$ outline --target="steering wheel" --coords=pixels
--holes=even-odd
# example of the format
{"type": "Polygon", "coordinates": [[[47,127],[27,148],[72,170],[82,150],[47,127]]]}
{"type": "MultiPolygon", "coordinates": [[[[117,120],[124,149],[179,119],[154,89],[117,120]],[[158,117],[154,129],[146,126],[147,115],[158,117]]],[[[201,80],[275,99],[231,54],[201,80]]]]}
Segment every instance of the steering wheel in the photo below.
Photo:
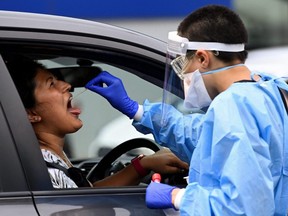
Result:
{"type": "Polygon", "coordinates": [[[121,156],[129,151],[133,149],[144,147],[150,149],[155,152],[161,149],[159,147],[153,140],[145,138],[134,138],[136,139],[131,139],[124,142],[119,145],[113,149],[101,159],[101,161],[93,167],[90,171],[87,176],[87,179],[91,182],[96,182],[94,181],[100,180],[106,177],[105,174],[112,166],[113,162],[115,161],[121,156]]]}

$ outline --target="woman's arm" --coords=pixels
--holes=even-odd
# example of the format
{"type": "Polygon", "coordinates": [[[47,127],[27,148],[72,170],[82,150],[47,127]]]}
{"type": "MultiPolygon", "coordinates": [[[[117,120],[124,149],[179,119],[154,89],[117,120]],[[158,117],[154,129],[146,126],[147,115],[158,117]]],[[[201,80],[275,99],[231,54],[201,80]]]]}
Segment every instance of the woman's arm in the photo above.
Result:
{"type": "MultiPolygon", "coordinates": [[[[149,171],[153,170],[154,172],[165,173],[179,173],[184,170],[188,170],[188,164],[182,161],[178,158],[168,149],[164,148],[153,154],[145,157],[140,160],[140,164],[145,170],[149,171]]],[[[135,185],[139,184],[143,177],[137,171],[132,164],[131,164],[126,167],[113,175],[107,177],[102,180],[94,182],[93,185],[94,187],[105,186],[128,186],[135,185]]]]}

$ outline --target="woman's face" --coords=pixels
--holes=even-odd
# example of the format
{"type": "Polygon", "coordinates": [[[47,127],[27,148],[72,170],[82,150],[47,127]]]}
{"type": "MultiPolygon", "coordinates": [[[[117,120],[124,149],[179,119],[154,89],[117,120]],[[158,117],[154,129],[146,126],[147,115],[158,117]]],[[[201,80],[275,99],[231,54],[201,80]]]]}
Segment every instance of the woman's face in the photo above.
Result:
{"type": "Polygon", "coordinates": [[[68,133],[72,133],[78,131],[82,126],[82,121],[78,118],[81,112],[80,108],[72,107],[71,103],[72,95],[69,91],[71,87],[70,84],[63,81],[57,80],[55,76],[48,71],[44,70],[39,70],[36,75],[35,80],[35,89],[34,93],[36,104],[34,108],[32,109],[34,113],[41,117],[41,121],[36,124],[41,124],[40,128],[41,132],[46,132],[61,136],[64,136],[68,133]]]}

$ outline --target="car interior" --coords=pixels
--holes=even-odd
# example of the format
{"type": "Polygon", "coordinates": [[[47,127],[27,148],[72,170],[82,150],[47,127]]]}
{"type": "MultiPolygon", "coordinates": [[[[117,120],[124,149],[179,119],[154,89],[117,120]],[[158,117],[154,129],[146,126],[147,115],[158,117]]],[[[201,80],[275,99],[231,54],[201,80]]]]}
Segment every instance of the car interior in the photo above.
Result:
{"type": "MultiPolygon", "coordinates": [[[[107,176],[111,175],[120,170],[130,163],[131,159],[141,153],[150,154],[159,150],[160,146],[155,143],[152,136],[140,134],[135,130],[131,124],[131,120],[112,108],[105,99],[87,91],[82,94],[85,84],[102,71],[106,70],[122,79],[129,95],[141,103],[147,98],[151,101],[160,101],[162,94],[162,79],[160,72],[159,64],[152,62],[147,63],[143,58],[134,56],[122,55],[121,58],[112,51],[108,51],[90,50],[84,52],[76,47],[64,48],[60,46],[29,45],[24,44],[11,47],[11,43],[5,50],[5,45],[0,51],[6,62],[14,58],[27,58],[32,59],[42,64],[60,79],[64,80],[72,85],[71,93],[77,96],[77,102],[83,106],[83,113],[80,117],[84,123],[84,127],[79,131],[66,137],[65,151],[71,161],[74,165],[82,170],[90,181],[100,180],[107,176]]],[[[163,182],[173,185],[186,185],[185,177],[187,173],[182,174],[162,176],[163,182]]],[[[140,185],[145,185],[150,184],[152,173],[143,179],[140,185]]]]}

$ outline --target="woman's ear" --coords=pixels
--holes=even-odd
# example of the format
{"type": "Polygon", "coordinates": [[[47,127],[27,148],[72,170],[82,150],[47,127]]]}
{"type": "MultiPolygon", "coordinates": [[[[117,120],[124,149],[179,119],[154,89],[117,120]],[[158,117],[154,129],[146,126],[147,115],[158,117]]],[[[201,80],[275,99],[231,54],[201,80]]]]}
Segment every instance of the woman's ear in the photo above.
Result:
{"type": "Polygon", "coordinates": [[[26,109],[27,114],[28,118],[31,123],[36,123],[41,121],[41,116],[37,115],[38,114],[33,111],[29,109],[26,109]]]}

